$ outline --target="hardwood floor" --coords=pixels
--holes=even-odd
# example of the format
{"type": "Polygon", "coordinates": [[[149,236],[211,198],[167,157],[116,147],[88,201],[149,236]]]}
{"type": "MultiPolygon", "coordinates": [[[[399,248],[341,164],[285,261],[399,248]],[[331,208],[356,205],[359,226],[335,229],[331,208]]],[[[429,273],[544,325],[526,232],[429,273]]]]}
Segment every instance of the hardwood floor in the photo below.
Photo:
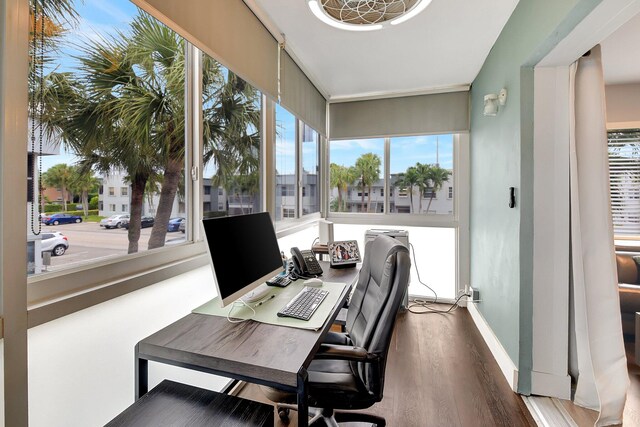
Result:
{"type": "MultiPolygon", "coordinates": [[[[536,425],[521,398],[511,390],[466,309],[460,308],[448,314],[415,314],[406,312],[399,315],[390,350],[385,380],[384,399],[364,412],[385,416],[388,426],[424,427],[431,426],[505,426],[512,427],[536,425]]],[[[258,386],[249,383],[238,395],[246,398],[267,402],[258,386]]],[[[293,411],[290,427],[296,427],[296,415],[293,411]]]]}

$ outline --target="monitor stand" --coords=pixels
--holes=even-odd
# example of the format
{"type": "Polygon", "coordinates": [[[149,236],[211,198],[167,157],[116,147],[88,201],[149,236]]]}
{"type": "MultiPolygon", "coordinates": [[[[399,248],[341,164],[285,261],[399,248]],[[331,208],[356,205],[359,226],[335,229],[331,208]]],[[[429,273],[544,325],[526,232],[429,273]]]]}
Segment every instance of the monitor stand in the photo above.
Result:
{"type": "Polygon", "coordinates": [[[253,290],[247,293],[240,298],[243,302],[248,303],[252,303],[260,300],[266,297],[272,289],[265,282],[257,287],[253,290]]]}

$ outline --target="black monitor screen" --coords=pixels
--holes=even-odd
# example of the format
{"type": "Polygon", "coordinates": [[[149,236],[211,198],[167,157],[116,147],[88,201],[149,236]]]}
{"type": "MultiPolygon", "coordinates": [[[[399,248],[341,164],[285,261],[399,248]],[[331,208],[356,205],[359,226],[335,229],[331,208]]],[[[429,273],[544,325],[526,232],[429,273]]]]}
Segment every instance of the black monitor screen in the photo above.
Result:
{"type": "Polygon", "coordinates": [[[267,212],[253,214],[205,219],[202,222],[219,296],[223,305],[229,304],[283,270],[283,264],[274,228],[270,216],[267,212]]]}

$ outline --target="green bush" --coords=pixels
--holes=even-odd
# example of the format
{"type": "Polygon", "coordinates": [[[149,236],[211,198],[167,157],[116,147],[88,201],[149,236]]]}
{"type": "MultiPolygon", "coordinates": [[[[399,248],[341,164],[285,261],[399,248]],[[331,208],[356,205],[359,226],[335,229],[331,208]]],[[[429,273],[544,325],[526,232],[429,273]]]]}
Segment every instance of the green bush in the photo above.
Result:
{"type": "Polygon", "coordinates": [[[96,195],[96,196],[90,198],[89,205],[89,209],[92,210],[98,210],[99,202],[99,196],[96,195]]]}
{"type": "Polygon", "coordinates": [[[61,212],[63,208],[63,206],[59,204],[46,204],[44,207],[44,212],[47,213],[54,213],[61,212]]]}

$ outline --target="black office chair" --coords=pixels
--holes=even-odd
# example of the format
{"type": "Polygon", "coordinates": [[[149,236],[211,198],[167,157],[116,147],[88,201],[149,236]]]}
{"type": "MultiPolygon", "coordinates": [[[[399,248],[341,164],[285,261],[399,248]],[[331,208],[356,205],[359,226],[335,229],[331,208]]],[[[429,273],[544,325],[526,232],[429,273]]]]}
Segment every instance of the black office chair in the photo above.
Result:
{"type": "MultiPolygon", "coordinates": [[[[386,235],[381,235],[366,244],[365,254],[357,285],[350,301],[345,333],[329,332],[308,370],[308,382],[310,414],[314,414],[310,424],[322,419],[327,426],[337,426],[339,421],[358,421],[375,423],[378,427],[387,425],[384,418],[368,414],[337,411],[344,410],[365,409],[382,400],[383,395],[386,361],[396,317],[408,284],[411,264],[408,249],[397,240],[386,235]]],[[[277,404],[282,421],[287,421],[289,409],[295,409],[296,395],[267,387],[261,387],[266,396],[277,404]]]]}

